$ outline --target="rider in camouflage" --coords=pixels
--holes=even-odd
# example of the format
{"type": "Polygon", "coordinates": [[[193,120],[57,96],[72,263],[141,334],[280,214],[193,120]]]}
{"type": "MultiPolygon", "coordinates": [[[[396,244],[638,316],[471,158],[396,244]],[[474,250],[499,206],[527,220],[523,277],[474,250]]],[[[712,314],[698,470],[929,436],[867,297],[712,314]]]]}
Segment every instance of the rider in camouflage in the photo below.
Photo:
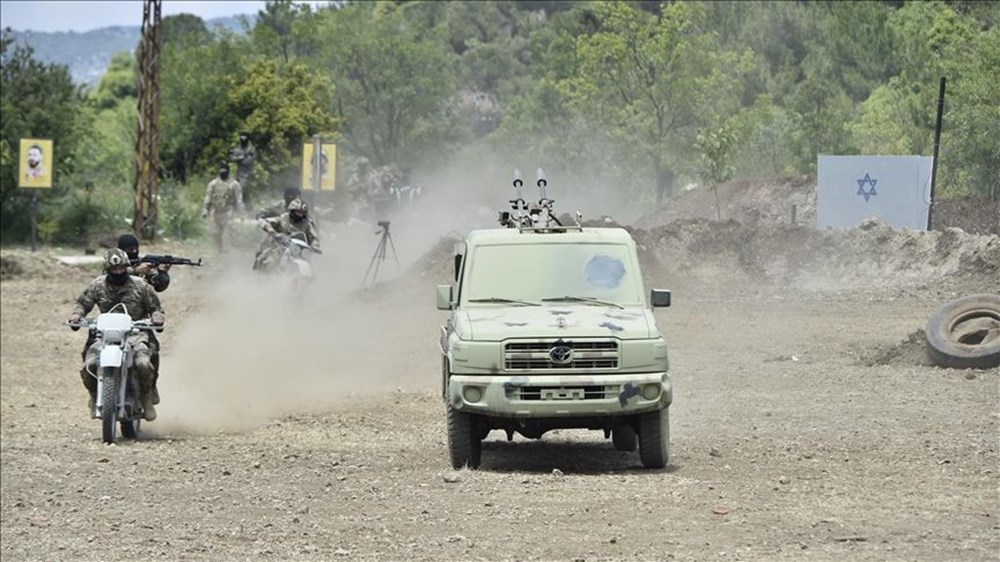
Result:
{"type": "MultiPolygon", "coordinates": [[[[116,248],[108,251],[104,261],[105,274],[94,279],[79,296],[69,318],[69,322],[76,323],[96,306],[101,313],[109,312],[115,305],[122,303],[133,320],[148,319],[154,324],[161,325],[165,322],[164,312],[154,289],[140,278],[128,275],[129,256],[121,249],[116,248]]],[[[142,331],[129,337],[135,354],[133,363],[140,387],[140,397],[147,420],[152,421],[156,418],[152,395],[155,373],[151,358],[148,332],[142,331]]],[[[83,383],[90,395],[89,411],[93,411],[97,388],[96,374],[98,358],[104,343],[98,339],[88,348],[83,368],[80,372],[83,383]]]]}
{"type": "Polygon", "coordinates": [[[254,269],[268,270],[275,263],[284,246],[275,239],[283,235],[304,240],[316,253],[321,253],[319,237],[313,225],[308,216],[308,205],[299,199],[295,199],[289,203],[287,212],[277,217],[262,219],[261,228],[271,235],[268,239],[268,247],[255,260],[254,269]]]}

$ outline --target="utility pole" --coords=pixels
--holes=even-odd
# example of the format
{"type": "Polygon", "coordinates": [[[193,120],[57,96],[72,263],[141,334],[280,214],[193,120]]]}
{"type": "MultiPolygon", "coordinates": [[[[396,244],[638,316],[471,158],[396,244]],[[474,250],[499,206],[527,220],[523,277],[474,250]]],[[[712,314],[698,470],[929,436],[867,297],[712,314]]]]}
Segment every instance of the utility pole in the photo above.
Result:
{"type": "Polygon", "coordinates": [[[159,125],[160,105],[159,72],[162,39],[161,8],[162,0],[144,0],[141,40],[137,57],[138,69],[138,120],[135,150],[134,203],[133,231],[138,238],[152,241],[156,237],[158,217],[159,173],[161,166],[159,152],[159,125]]]}

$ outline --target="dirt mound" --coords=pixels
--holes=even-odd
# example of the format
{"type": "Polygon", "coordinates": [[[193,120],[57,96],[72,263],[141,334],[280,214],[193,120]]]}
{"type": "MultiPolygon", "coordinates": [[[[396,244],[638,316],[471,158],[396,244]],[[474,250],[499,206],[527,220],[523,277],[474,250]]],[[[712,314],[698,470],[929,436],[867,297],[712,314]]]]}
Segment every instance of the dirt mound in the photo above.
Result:
{"type": "Polygon", "coordinates": [[[69,265],[59,262],[56,255],[61,252],[58,248],[54,250],[40,250],[36,252],[18,248],[5,248],[0,253],[0,278],[5,280],[26,277],[51,279],[73,274],[91,273],[95,276],[100,274],[100,266],[92,264],[69,265]]]}
{"type": "MultiPolygon", "coordinates": [[[[648,230],[626,226],[636,241],[647,285],[695,291],[757,289],[768,287],[779,290],[823,291],[828,290],[865,290],[878,292],[947,282],[950,289],[962,292],[1000,292],[1000,237],[971,235],[957,228],[928,232],[894,228],[873,218],[852,230],[818,230],[810,226],[786,224],[743,224],[734,220],[681,219],[648,230]]],[[[453,280],[453,251],[458,238],[448,237],[442,239],[410,268],[411,274],[432,282],[445,283],[453,280]]],[[[589,221],[584,226],[618,226],[612,219],[589,221]]]]}
{"type": "Polygon", "coordinates": [[[970,287],[989,292],[1000,291],[1000,237],[970,235],[959,229],[931,232],[895,229],[877,220],[866,221],[857,228],[846,230],[817,230],[811,227],[792,225],[746,225],[733,221],[720,222],[701,219],[684,219],[649,230],[633,229],[648,275],[685,285],[773,284],[785,288],[811,290],[874,289],[921,285],[947,279],[960,280],[970,287]]]}
{"type": "MultiPolygon", "coordinates": [[[[817,181],[815,176],[804,175],[791,177],[733,181],[718,186],[718,206],[722,212],[716,212],[716,193],[708,187],[698,187],[684,191],[667,201],[664,206],[634,221],[637,228],[654,228],[681,219],[698,218],[722,220],[735,220],[743,224],[792,224],[815,225],[816,217],[817,181]]],[[[933,212],[934,230],[943,231],[949,228],[959,228],[970,234],[989,235],[1000,235],[1000,203],[979,197],[967,196],[963,197],[936,200],[933,212]]]]}
{"type": "Polygon", "coordinates": [[[720,212],[716,211],[716,194],[714,190],[704,187],[689,189],[667,201],[662,207],[634,221],[637,228],[654,228],[677,220],[696,218],[722,220],[735,220],[744,224],[815,224],[816,208],[816,177],[808,175],[782,178],[755,180],[741,180],[725,183],[717,187],[720,212]]]}
{"type": "Polygon", "coordinates": [[[960,198],[939,200],[935,203],[933,211],[933,224],[934,230],[944,230],[948,228],[960,228],[969,234],[1000,235],[1000,202],[974,197],[964,197],[960,198]]]}
{"type": "Polygon", "coordinates": [[[926,349],[926,338],[924,329],[919,329],[907,335],[907,338],[895,344],[877,347],[864,355],[860,358],[859,365],[871,367],[876,366],[927,366],[932,365],[927,356],[926,349]]]}

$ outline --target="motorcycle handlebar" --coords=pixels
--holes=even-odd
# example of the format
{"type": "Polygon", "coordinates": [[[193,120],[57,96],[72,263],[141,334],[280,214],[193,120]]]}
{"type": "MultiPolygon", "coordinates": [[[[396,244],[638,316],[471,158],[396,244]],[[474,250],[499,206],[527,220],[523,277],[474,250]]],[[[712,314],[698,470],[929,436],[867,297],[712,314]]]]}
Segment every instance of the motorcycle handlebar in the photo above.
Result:
{"type": "MultiPolygon", "coordinates": [[[[147,320],[140,320],[132,322],[133,328],[140,330],[162,332],[165,326],[162,324],[157,325],[147,320]]],[[[96,329],[96,320],[92,319],[82,319],[77,322],[65,322],[65,325],[77,330],[80,328],[96,329]]]]}

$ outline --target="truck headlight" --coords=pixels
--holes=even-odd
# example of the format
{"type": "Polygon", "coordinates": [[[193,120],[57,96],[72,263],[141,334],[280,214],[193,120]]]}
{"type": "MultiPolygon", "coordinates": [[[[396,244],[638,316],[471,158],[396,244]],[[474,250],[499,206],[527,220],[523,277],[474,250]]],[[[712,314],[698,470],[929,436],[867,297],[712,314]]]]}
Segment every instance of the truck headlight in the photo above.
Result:
{"type": "Polygon", "coordinates": [[[463,396],[466,401],[471,403],[475,403],[481,400],[483,395],[482,388],[477,386],[465,386],[463,389],[463,396]]]}
{"type": "Polygon", "coordinates": [[[660,384],[647,384],[643,386],[641,391],[642,397],[647,400],[654,400],[659,397],[660,393],[660,384]]]}

